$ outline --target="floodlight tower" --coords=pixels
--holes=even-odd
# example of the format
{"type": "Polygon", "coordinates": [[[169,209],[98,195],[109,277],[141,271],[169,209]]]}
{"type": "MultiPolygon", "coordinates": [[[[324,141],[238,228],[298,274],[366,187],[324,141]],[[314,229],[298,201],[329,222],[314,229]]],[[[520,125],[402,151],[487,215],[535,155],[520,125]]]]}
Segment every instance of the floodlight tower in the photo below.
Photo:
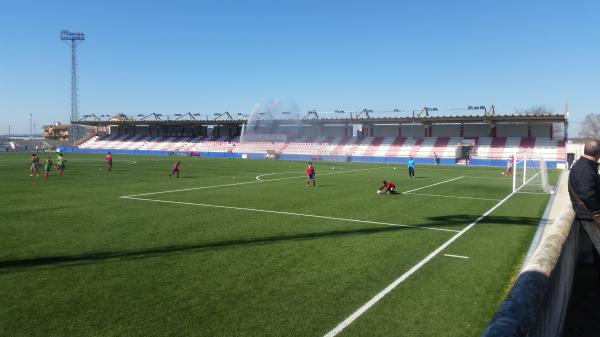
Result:
{"type": "MultiPolygon", "coordinates": [[[[76,46],[86,39],[84,33],[77,33],[71,32],[67,30],[62,30],[60,33],[60,39],[64,41],[71,47],[72,60],[71,61],[71,114],[70,118],[71,124],[79,119],[78,112],[78,98],[77,75],[77,65],[76,46]]],[[[71,134],[69,135],[72,140],[77,140],[79,137],[78,131],[76,127],[72,125],[70,132],[71,134]]]]}

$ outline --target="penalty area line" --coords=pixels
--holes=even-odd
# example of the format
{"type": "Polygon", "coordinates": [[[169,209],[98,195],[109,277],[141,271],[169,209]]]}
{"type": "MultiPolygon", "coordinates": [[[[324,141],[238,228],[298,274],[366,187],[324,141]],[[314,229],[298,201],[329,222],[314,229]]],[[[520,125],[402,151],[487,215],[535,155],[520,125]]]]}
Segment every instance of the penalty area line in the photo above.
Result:
{"type": "Polygon", "coordinates": [[[463,259],[469,259],[469,257],[465,256],[458,255],[448,254],[444,254],[444,256],[449,257],[451,257],[463,259]]]}
{"type": "Polygon", "coordinates": [[[442,197],[445,198],[466,199],[473,200],[494,201],[500,201],[501,199],[484,198],[474,197],[459,196],[447,195],[430,194],[420,193],[409,193],[405,192],[402,194],[419,196],[442,197]]]}
{"type": "MultiPolygon", "coordinates": [[[[346,328],[400,284],[430,261],[436,256],[473,227],[502,205],[524,186],[525,184],[512,192],[499,202],[474,221],[452,237],[424,258],[378,293],[330,331],[323,336],[325,337],[334,337],[346,328]]],[[[536,177],[540,173],[538,173],[530,178],[526,183],[536,177]]]]}
{"type": "Polygon", "coordinates": [[[409,228],[440,231],[458,233],[458,230],[447,229],[434,227],[430,227],[411,225],[398,224],[374,221],[326,216],[301,213],[290,212],[260,209],[219,205],[200,203],[187,202],[164,200],[133,197],[128,197],[126,196],[121,198],[125,199],[147,201],[153,202],[175,204],[197,206],[213,208],[230,209],[236,210],[256,212],[297,216],[332,220],[350,222],[371,224],[384,225],[388,226],[409,228]]]}
{"type": "Polygon", "coordinates": [[[407,191],[402,192],[400,192],[404,194],[409,193],[427,188],[442,184],[450,182],[456,180],[464,178],[464,176],[459,176],[461,177],[458,177],[450,179],[432,184],[425,186],[424,186],[407,191]]]}

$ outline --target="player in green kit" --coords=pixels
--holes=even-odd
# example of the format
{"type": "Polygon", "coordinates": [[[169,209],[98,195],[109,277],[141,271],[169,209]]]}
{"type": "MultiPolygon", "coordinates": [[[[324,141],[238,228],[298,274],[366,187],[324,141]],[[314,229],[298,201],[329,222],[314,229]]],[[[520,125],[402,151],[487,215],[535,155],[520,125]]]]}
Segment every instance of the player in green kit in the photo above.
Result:
{"type": "Polygon", "coordinates": [[[44,162],[44,176],[45,180],[48,180],[48,177],[53,165],[53,163],[51,157],[47,157],[47,158],[44,162]]]}
{"type": "Polygon", "coordinates": [[[62,153],[58,153],[57,158],[57,168],[61,176],[64,171],[65,167],[65,161],[66,161],[63,156],[62,153]]]}

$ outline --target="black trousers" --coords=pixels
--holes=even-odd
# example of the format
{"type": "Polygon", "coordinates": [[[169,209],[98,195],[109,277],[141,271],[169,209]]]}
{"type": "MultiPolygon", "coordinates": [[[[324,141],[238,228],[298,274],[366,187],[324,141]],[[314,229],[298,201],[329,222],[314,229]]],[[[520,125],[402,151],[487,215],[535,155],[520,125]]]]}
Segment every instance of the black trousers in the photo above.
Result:
{"type": "Polygon", "coordinates": [[[593,246],[593,250],[594,262],[596,269],[600,276],[600,228],[596,225],[594,221],[588,220],[579,220],[579,222],[584,229],[591,241],[593,246]]]}

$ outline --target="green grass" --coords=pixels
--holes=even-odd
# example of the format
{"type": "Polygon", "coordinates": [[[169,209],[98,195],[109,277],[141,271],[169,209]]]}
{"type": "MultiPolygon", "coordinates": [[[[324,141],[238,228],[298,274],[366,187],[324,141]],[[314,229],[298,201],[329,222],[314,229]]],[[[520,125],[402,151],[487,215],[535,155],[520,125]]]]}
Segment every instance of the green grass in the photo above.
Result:
{"type": "MultiPolygon", "coordinates": [[[[4,198],[0,209],[0,336],[322,336],[456,233],[454,232],[257,211],[275,211],[460,231],[511,192],[511,182],[500,175],[501,168],[417,166],[417,178],[409,179],[404,168],[377,164],[316,162],[318,188],[305,188],[302,176],[305,162],[182,158],[181,179],[166,177],[174,158],[160,157],[114,156],[114,172],[105,172],[101,155],[67,155],[67,170],[63,176],[52,175],[48,181],[28,175],[28,154],[0,155],[0,177],[4,198]],[[383,178],[394,181],[401,192],[457,177],[463,178],[417,191],[419,193],[498,200],[463,199],[421,195],[378,195],[374,193],[383,178]],[[181,189],[186,191],[140,196],[144,198],[178,203],[125,199],[120,196],[181,189]],[[251,183],[218,188],[185,190],[191,188],[245,182],[251,183]],[[261,179],[281,179],[255,183],[257,174],[278,173],[261,179]],[[215,205],[246,209],[207,207],[215,205]]],[[[502,299],[511,277],[526,251],[548,199],[547,195],[517,194],[403,282],[340,334],[344,336],[478,336],[502,299]],[[442,254],[468,255],[469,259],[448,258],[442,254]]]]}

